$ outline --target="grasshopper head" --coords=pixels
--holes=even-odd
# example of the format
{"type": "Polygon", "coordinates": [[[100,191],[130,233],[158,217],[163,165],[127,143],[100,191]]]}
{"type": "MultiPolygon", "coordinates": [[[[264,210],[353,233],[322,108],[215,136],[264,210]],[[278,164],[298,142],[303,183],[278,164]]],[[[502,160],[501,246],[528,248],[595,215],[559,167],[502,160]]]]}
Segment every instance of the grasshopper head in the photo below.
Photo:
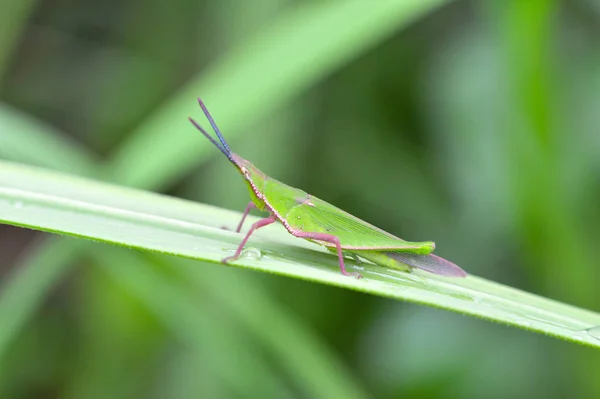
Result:
{"type": "Polygon", "coordinates": [[[198,102],[211,125],[219,141],[217,141],[194,120],[189,118],[190,122],[216,147],[228,158],[231,163],[235,165],[246,181],[253,201],[259,209],[264,210],[265,206],[262,193],[264,185],[267,176],[251,163],[231,151],[228,144],[222,135],[216,124],[201,99],[198,97],[198,102]]]}
{"type": "Polygon", "coordinates": [[[236,167],[244,178],[246,180],[251,183],[255,183],[258,187],[262,188],[266,175],[255,166],[249,161],[245,159],[234,153],[231,153],[230,160],[236,167]]]}

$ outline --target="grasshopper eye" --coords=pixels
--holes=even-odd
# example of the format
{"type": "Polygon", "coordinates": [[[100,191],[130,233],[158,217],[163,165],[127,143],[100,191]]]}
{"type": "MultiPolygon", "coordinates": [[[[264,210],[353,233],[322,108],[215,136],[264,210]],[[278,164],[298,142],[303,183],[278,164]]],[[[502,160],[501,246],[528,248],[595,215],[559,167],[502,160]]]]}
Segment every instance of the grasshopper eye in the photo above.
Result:
{"type": "Polygon", "coordinates": [[[240,169],[245,178],[249,179],[250,178],[249,175],[248,169],[244,167],[241,167],[240,169]]]}

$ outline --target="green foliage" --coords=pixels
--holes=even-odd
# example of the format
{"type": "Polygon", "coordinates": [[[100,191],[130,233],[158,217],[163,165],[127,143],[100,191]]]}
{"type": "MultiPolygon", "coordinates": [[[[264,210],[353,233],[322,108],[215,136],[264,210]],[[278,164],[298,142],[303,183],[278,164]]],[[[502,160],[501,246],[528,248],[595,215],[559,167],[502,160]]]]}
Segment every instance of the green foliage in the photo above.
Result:
{"type": "MultiPolygon", "coordinates": [[[[0,222],[116,244],[122,246],[218,263],[235,250],[241,238],[239,234],[220,229],[220,225],[235,226],[242,215],[221,209],[170,198],[6,163],[0,163],[0,222]]],[[[393,298],[413,301],[517,326],[600,348],[600,315],[558,303],[471,276],[464,279],[446,279],[426,273],[401,273],[370,264],[359,267],[364,278],[360,280],[345,277],[339,273],[336,257],[321,249],[321,255],[308,250],[311,246],[288,235],[283,227],[279,226],[257,232],[258,239],[253,239],[251,243],[262,248],[247,247],[235,266],[319,282],[393,298]]],[[[154,287],[158,283],[147,283],[145,292],[158,293],[167,292],[169,288],[154,287]]],[[[143,293],[147,301],[164,303],[156,295],[143,293]]],[[[198,266],[187,264],[183,267],[196,269],[198,276],[202,275],[198,266]]],[[[129,266],[137,260],[132,254],[132,260],[125,262],[129,266]]],[[[121,274],[128,269],[117,268],[121,274]]]]}
{"type": "Polygon", "coordinates": [[[92,1],[57,3],[5,0],[0,15],[0,159],[23,164],[2,163],[3,219],[38,226],[153,249],[148,253],[0,225],[0,253],[3,269],[0,291],[0,397],[130,398],[135,397],[481,397],[496,393],[498,397],[599,397],[597,352],[525,331],[335,287],[340,285],[452,309],[595,346],[597,314],[490,283],[496,281],[583,308],[598,310],[597,266],[600,225],[598,178],[600,171],[599,99],[598,8],[591,2],[506,1],[476,2],[431,0],[366,2],[361,0],[294,2],[279,0],[149,3],[134,1],[112,4],[92,1]],[[410,240],[435,240],[439,252],[475,275],[461,283],[419,274],[405,275],[370,266],[366,282],[340,278],[334,257],[271,226],[251,241],[262,257],[252,250],[235,265],[301,277],[289,278],[212,264],[240,241],[238,235],[217,228],[235,223],[238,215],[222,209],[244,209],[248,194],[232,168],[187,123],[186,116],[199,116],[194,97],[203,96],[234,149],[273,177],[316,195],[365,220],[410,240]],[[167,198],[99,184],[97,180],[170,193],[167,198]],[[53,174],[49,169],[84,176],[97,182],[53,174]],[[155,251],[210,259],[207,264],[155,251]],[[30,170],[25,164],[40,166],[48,171],[30,170]],[[301,281],[308,277],[328,284],[301,281]]]}

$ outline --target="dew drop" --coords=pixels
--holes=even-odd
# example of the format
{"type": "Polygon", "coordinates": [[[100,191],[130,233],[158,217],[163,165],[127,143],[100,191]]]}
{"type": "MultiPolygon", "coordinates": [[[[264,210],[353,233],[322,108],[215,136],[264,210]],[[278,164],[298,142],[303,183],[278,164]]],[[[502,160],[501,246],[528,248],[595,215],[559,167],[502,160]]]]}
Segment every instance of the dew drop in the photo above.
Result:
{"type": "Polygon", "coordinates": [[[23,202],[18,200],[16,201],[15,201],[11,203],[14,208],[19,209],[23,208],[24,206],[23,202]]]}
{"type": "Polygon", "coordinates": [[[250,247],[243,250],[241,256],[242,257],[247,258],[245,259],[260,260],[262,257],[262,252],[258,249],[256,248],[250,247]]]}

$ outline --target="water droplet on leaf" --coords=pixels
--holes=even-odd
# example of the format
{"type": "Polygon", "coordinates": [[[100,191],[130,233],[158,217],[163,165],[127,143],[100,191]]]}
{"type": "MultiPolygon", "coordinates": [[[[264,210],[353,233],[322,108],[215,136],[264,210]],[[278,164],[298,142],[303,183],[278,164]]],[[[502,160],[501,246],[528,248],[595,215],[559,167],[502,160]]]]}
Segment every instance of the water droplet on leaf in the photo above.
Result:
{"type": "Polygon", "coordinates": [[[245,249],[242,252],[241,257],[248,259],[256,260],[260,260],[262,257],[262,253],[259,249],[250,247],[245,249]]]}

